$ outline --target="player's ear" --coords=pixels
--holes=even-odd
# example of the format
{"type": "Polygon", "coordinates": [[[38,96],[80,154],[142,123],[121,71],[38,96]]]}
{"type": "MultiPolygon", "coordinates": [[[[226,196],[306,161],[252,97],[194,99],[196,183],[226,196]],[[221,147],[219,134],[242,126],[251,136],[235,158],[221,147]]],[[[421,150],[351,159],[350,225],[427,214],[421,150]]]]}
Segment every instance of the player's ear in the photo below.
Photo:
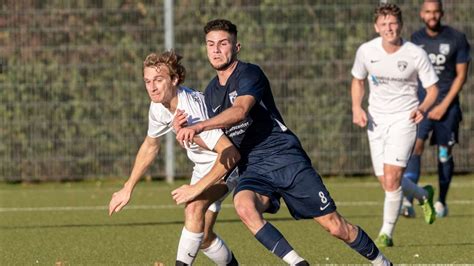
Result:
{"type": "Polygon", "coordinates": [[[237,42],[235,45],[234,51],[235,53],[239,53],[240,49],[241,49],[241,45],[240,42],[237,42]]]}
{"type": "Polygon", "coordinates": [[[374,23],[374,28],[376,33],[380,33],[380,32],[376,23],[374,23]]]}
{"type": "Polygon", "coordinates": [[[173,78],[172,76],[172,84],[173,86],[177,86],[178,84],[179,79],[178,76],[174,76],[173,78]]]}

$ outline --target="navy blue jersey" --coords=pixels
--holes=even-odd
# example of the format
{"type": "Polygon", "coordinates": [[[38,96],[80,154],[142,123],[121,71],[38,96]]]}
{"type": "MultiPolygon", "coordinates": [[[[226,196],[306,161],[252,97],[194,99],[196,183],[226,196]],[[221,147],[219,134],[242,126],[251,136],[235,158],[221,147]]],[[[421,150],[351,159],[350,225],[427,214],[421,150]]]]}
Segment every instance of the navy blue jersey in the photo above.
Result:
{"type": "Polygon", "coordinates": [[[282,167],[289,164],[304,161],[309,161],[309,158],[303,150],[298,139],[285,125],[281,115],[276,107],[268,79],[260,68],[256,65],[240,61],[224,86],[220,86],[217,76],[211,81],[204,92],[207,109],[210,117],[212,118],[233,105],[234,100],[239,96],[250,95],[254,97],[256,102],[245,119],[241,122],[229,128],[224,129],[225,133],[239,150],[242,158],[239,164],[239,170],[243,173],[249,166],[253,172],[268,172],[282,167]]]}
{"type": "MultiPolygon", "coordinates": [[[[437,83],[439,90],[437,102],[441,102],[447,94],[456,76],[456,64],[467,63],[470,59],[470,47],[464,34],[448,26],[442,26],[438,35],[434,37],[427,35],[425,27],[412,34],[411,41],[424,49],[427,53],[439,77],[439,82],[437,83]]],[[[418,90],[420,99],[424,99],[426,92],[422,88],[418,90]]],[[[456,97],[451,104],[459,104],[459,100],[457,96],[456,97]]]]}

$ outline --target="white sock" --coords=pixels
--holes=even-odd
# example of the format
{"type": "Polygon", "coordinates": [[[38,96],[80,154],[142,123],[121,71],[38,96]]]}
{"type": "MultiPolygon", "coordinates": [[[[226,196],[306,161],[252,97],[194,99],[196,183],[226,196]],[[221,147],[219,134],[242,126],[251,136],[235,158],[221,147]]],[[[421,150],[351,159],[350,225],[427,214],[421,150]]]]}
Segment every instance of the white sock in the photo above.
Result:
{"type": "Polygon", "coordinates": [[[199,233],[195,233],[188,231],[184,226],[182,232],[180,239],[178,247],[177,256],[176,260],[191,265],[195,259],[199,250],[200,245],[202,241],[204,234],[203,232],[199,233]]]}
{"type": "Polygon", "coordinates": [[[383,224],[381,229],[380,234],[385,234],[391,238],[394,228],[399,216],[399,211],[401,206],[402,200],[402,190],[401,185],[398,189],[392,192],[386,191],[385,192],[384,208],[383,215],[383,224]]]}
{"type": "Polygon", "coordinates": [[[295,265],[295,264],[300,262],[304,260],[304,259],[297,254],[295,250],[292,250],[282,258],[284,261],[290,265],[295,265]]]}
{"type": "Polygon", "coordinates": [[[403,177],[402,180],[402,185],[403,193],[405,197],[412,198],[416,198],[419,202],[423,202],[424,197],[425,198],[429,196],[426,190],[414,183],[411,179],[403,177]]]}
{"type": "Polygon", "coordinates": [[[226,245],[224,241],[218,236],[217,237],[208,248],[202,250],[205,255],[215,263],[218,265],[226,265],[230,262],[232,258],[232,254],[230,250],[226,245]]]}
{"type": "Polygon", "coordinates": [[[373,265],[378,266],[390,266],[391,264],[389,260],[379,251],[379,253],[377,257],[373,260],[371,261],[373,265]]]}

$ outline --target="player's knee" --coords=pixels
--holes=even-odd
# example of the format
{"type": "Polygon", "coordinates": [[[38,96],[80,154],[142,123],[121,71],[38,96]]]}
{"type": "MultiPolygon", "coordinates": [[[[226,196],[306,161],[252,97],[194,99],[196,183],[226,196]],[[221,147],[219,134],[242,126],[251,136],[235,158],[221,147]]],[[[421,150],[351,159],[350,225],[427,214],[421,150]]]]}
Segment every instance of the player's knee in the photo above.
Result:
{"type": "Polygon", "coordinates": [[[249,207],[248,204],[241,203],[237,203],[236,202],[235,207],[236,212],[241,219],[250,219],[250,218],[252,214],[252,208],[249,207]]]}
{"type": "Polygon", "coordinates": [[[196,220],[196,219],[200,220],[204,219],[204,215],[206,207],[205,203],[201,201],[194,201],[186,205],[185,211],[185,215],[187,220],[196,220]]]}
{"type": "Polygon", "coordinates": [[[235,209],[238,215],[243,222],[247,224],[253,221],[258,214],[258,213],[254,205],[248,202],[236,202],[235,205],[235,209]]]}

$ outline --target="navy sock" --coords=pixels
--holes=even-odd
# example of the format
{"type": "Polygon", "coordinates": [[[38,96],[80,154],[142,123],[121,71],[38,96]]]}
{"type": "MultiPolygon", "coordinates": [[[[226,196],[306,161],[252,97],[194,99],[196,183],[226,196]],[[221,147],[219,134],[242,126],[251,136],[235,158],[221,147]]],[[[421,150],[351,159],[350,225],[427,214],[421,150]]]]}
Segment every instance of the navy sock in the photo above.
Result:
{"type": "Polygon", "coordinates": [[[446,199],[450,184],[450,183],[452,179],[454,167],[454,162],[452,156],[450,157],[448,161],[444,163],[438,162],[439,187],[440,191],[439,192],[439,201],[444,204],[446,204],[446,199]]]}
{"type": "Polygon", "coordinates": [[[373,260],[378,256],[379,252],[379,251],[372,239],[366,234],[362,228],[358,227],[358,233],[356,238],[353,243],[348,244],[350,247],[366,258],[372,261],[373,260]]]}
{"type": "Polygon", "coordinates": [[[294,250],[289,244],[282,234],[274,227],[269,223],[267,222],[257,233],[255,236],[258,241],[263,244],[266,248],[279,257],[282,258],[291,251],[294,250]]]}
{"type": "MultiPolygon", "coordinates": [[[[421,156],[419,155],[412,154],[409,160],[403,176],[404,178],[408,178],[416,184],[418,184],[420,177],[421,160],[421,156]]],[[[409,197],[406,198],[411,202],[413,202],[413,196],[409,197]]]]}
{"type": "Polygon", "coordinates": [[[422,156],[413,154],[410,158],[409,160],[403,176],[410,179],[411,180],[416,184],[418,183],[420,177],[421,157],[422,156]]]}

